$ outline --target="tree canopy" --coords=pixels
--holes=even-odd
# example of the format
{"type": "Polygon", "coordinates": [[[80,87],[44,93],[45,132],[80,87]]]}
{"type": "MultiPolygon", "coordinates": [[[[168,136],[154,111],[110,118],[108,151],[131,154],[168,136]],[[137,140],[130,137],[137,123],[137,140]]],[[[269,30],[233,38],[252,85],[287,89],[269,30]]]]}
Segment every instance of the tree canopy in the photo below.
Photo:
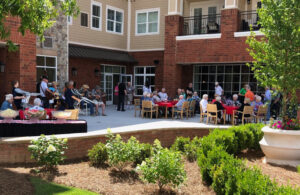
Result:
{"type": "Polygon", "coordinates": [[[249,48],[249,52],[254,60],[252,66],[255,76],[260,83],[265,86],[274,86],[282,94],[283,98],[282,105],[283,116],[286,116],[287,107],[287,103],[289,103],[296,98],[296,90],[300,88],[300,0],[262,0],[262,8],[258,10],[259,21],[258,23],[263,27],[259,30],[264,33],[265,37],[259,38],[255,37],[253,31],[247,41],[249,48]]]}
{"type": "Polygon", "coordinates": [[[72,15],[76,16],[79,12],[79,9],[76,3],[76,0],[0,0],[0,39],[6,41],[7,41],[10,50],[16,49],[10,39],[10,29],[5,24],[7,17],[16,17],[20,18],[21,23],[19,29],[18,29],[24,37],[26,30],[37,35],[43,39],[43,35],[45,30],[51,27],[54,23],[60,12],[64,13],[66,15],[72,15]]]}

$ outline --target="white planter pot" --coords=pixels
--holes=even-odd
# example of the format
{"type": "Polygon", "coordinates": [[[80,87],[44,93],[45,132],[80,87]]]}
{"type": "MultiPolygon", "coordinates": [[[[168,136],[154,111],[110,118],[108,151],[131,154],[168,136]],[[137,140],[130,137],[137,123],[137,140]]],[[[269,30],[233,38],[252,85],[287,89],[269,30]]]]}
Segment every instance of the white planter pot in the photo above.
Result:
{"type": "Polygon", "coordinates": [[[264,136],[260,143],[261,148],[264,153],[266,157],[266,162],[272,163],[280,165],[287,165],[295,167],[299,165],[300,165],[300,131],[285,130],[273,129],[267,126],[262,129],[263,133],[264,131],[264,136]]]}

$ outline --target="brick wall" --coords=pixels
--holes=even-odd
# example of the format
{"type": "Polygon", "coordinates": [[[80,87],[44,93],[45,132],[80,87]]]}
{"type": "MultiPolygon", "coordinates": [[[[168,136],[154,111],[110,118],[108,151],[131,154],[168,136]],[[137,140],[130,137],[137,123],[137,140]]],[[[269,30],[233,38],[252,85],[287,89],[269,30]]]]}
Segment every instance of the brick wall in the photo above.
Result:
{"type": "MultiPolygon", "coordinates": [[[[162,78],[163,76],[164,57],[164,51],[149,51],[145,52],[130,52],[129,54],[133,56],[138,62],[139,63],[135,66],[156,66],[156,70],[155,75],[156,76],[155,83],[156,87],[161,88],[162,86],[162,79],[156,79],[158,78],[162,78]],[[154,60],[159,60],[159,64],[157,65],[154,64],[154,60]]],[[[129,74],[133,74],[133,69],[132,67],[132,72],[129,74]]]]}
{"type": "MultiPolygon", "coordinates": [[[[181,136],[188,137],[192,138],[196,136],[201,137],[205,136],[209,134],[209,130],[205,129],[181,128],[182,129],[176,128],[178,129],[149,130],[145,131],[136,131],[132,132],[120,133],[122,137],[126,140],[130,138],[131,136],[135,136],[140,142],[145,143],[153,143],[154,139],[159,139],[164,147],[168,147],[172,145],[177,136],[181,136]]],[[[21,141],[11,142],[6,142],[0,141],[0,165],[7,164],[24,163],[33,162],[30,158],[30,154],[27,149],[30,141],[26,141],[20,142],[21,141]]],[[[99,142],[105,142],[105,135],[93,135],[86,134],[86,136],[79,137],[75,138],[70,138],[68,142],[68,150],[66,151],[66,155],[68,160],[77,159],[81,159],[87,156],[87,151],[92,148],[92,146],[99,142]]]]}
{"type": "Polygon", "coordinates": [[[0,54],[4,59],[4,63],[6,64],[4,73],[0,73],[0,83],[2,87],[0,89],[0,96],[3,101],[3,95],[7,93],[11,93],[11,81],[15,80],[19,80],[21,88],[27,91],[34,92],[36,87],[36,37],[33,33],[26,32],[25,36],[18,32],[18,28],[20,23],[19,19],[15,18],[7,18],[5,23],[7,27],[11,30],[11,35],[10,39],[19,46],[19,50],[15,52],[8,52],[6,46],[0,50],[0,54]]]}

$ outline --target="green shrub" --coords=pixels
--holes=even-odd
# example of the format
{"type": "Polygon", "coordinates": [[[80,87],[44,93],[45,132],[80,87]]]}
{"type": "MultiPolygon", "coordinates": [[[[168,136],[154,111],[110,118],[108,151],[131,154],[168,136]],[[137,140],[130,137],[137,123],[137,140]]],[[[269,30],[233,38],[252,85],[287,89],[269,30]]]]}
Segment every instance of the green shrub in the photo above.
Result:
{"type": "Polygon", "coordinates": [[[236,140],[238,147],[237,153],[243,150],[248,148],[252,148],[254,145],[255,140],[252,131],[249,131],[246,126],[236,126],[238,127],[233,127],[229,130],[232,130],[235,135],[236,140]]]}
{"type": "Polygon", "coordinates": [[[31,141],[31,145],[28,146],[28,150],[29,150],[31,154],[31,158],[34,159],[47,170],[50,170],[54,168],[59,164],[65,159],[64,152],[67,148],[67,139],[62,139],[56,138],[55,136],[47,137],[43,136],[45,135],[41,135],[38,139],[34,140],[31,141]]]}
{"type": "Polygon", "coordinates": [[[297,167],[297,171],[300,175],[300,165],[298,165],[297,167]]]}
{"type": "Polygon", "coordinates": [[[107,150],[108,158],[108,162],[110,166],[113,166],[120,170],[122,170],[127,164],[131,162],[132,152],[129,152],[128,149],[127,144],[124,142],[119,134],[115,136],[111,134],[108,134],[107,136],[108,138],[106,146],[107,150]]]}
{"type": "MultiPolygon", "coordinates": [[[[160,149],[155,152],[151,158],[147,158],[142,164],[137,167],[137,171],[141,173],[141,179],[146,182],[151,183],[157,183],[161,191],[165,185],[170,184],[174,187],[177,187],[183,183],[186,179],[186,173],[184,169],[184,165],[182,161],[181,156],[179,152],[171,151],[167,149],[160,149]]],[[[158,144],[158,142],[155,143],[158,144]]]]}
{"type": "Polygon", "coordinates": [[[171,146],[171,150],[175,151],[179,151],[180,152],[185,153],[185,146],[186,144],[190,144],[190,138],[188,137],[177,137],[173,145],[171,146]]]}
{"type": "Polygon", "coordinates": [[[88,151],[88,155],[89,159],[91,165],[96,166],[102,166],[107,161],[108,157],[106,146],[102,143],[100,142],[95,145],[94,145],[92,149],[88,151]]]}
{"type": "Polygon", "coordinates": [[[260,150],[260,145],[259,143],[261,139],[262,139],[264,134],[261,129],[264,127],[264,124],[247,124],[243,127],[248,130],[252,132],[254,137],[254,141],[252,146],[251,148],[258,150],[260,150]]]}
{"type": "Polygon", "coordinates": [[[153,150],[151,144],[140,144],[139,148],[140,150],[139,154],[136,157],[135,155],[134,164],[136,165],[141,164],[143,160],[144,161],[146,158],[150,158],[152,156],[153,152],[153,150]]]}

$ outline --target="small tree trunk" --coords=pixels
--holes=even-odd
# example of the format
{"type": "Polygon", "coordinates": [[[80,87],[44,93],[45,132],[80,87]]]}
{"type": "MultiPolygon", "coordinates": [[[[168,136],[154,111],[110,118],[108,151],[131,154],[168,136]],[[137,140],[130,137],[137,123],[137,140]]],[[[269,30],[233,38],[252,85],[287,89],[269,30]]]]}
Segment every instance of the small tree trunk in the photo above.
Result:
{"type": "Polygon", "coordinates": [[[283,91],[283,92],[282,96],[283,94],[282,106],[282,110],[281,115],[282,113],[282,119],[283,125],[287,125],[286,124],[288,120],[287,111],[287,99],[288,93],[287,95],[286,91],[283,91]]]}

